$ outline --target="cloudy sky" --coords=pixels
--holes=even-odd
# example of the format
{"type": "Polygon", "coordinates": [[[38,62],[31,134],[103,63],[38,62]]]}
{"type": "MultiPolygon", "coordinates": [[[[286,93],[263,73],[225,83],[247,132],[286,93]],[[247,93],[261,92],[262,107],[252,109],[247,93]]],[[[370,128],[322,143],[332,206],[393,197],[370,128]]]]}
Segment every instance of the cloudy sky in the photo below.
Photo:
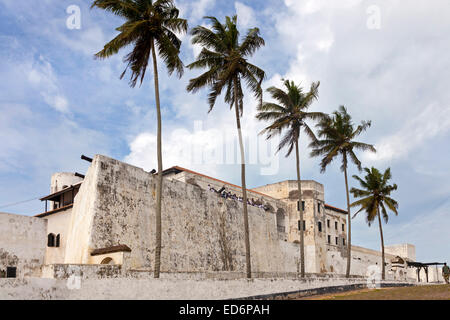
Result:
{"type": "MultiPolygon", "coordinates": [[[[221,0],[177,1],[182,16],[188,19],[191,27],[207,23],[201,17],[211,14],[220,18],[238,13],[240,30],[258,26],[267,44],[251,60],[268,73],[263,87],[280,86],[282,78],[293,79],[308,88],[312,81],[321,81],[319,100],[310,109],[331,113],[344,104],[355,121],[372,120],[373,126],[359,139],[377,146],[378,154],[358,154],[365,166],[375,166],[382,170],[390,166],[399,189],[393,196],[400,202],[399,216],[391,218],[385,229],[386,244],[411,243],[416,245],[418,260],[426,262],[450,260],[450,91],[447,87],[450,82],[450,40],[450,2],[446,0],[419,1],[307,0],[242,0],[237,2],[221,0]]],[[[37,200],[11,205],[48,194],[51,172],[85,172],[88,165],[80,160],[80,155],[104,154],[150,170],[156,167],[155,109],[151,69],[141,88],[130,89],[126,80],[118,80],[124,66],[122,59],[129,49],[106,61],[93,60],[93,56],[115,33],[122,20],[99,10],[89,10],[90,1],[72,0],[52,0],[30,1],[0,0],[0,211],[31,215],[42,212],[44,205],[37,200]],[[67,28],[71,5],[80,7],[80,29],[67,28]]],[[[182,79],[167,76],[166,71],[160,67],[163,116],[164,168],[180,165],[239,185],[240,170],[236,160],[234,113],[222,102],[208,115],[205,90],[194,95],[185,92],[188,80],[200,73],[187,71],[182,79]]],[[[284,158],[284,154],[272,155],[275,143],[269,144],[256,134],[265,126],[254,119],[256,104],[251,95],[246,95],[243,123],[248,157],[248,186],[253,187],[288,179],[296,179],[294,158],[284,158]]],[[[302,177],[324,183],[326,203],[345,208],[344,179],[338,164],[331,165],[325,174],[319,174],[318,159],[309,159],[308,140],[302,140],[302,177]]],[[[369,228],[362,216],[354,220],[353,244],[379,249],[379,237],[376,225],[369,228]]],[[[185,63],[192,62],[199,48],[190,44],[190,35],[183,35],[182,58],[185,63]]],[[[359,173],[352,166],[350,174],[359,173]]]]}

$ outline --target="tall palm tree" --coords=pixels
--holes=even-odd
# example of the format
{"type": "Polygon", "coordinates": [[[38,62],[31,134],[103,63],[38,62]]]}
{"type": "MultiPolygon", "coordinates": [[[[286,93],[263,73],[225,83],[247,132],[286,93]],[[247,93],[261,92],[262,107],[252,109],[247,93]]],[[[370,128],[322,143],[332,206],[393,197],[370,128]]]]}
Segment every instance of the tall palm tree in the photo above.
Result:
{"type": "Polygon", "coordinates": [[[188,27],[187,20],[179,18],[179,11],[171,0],[95,0],[90,8],[97,7],[110,12],[126,20],[123,24],[115,30],[120,31],[116,37],[105,45],[103,50],[94,55],[100,59],[105,59],[117,53],[121,49],[132,44],[131,52],[126,55],[124,59],[127,65],[120,77],[122,79],[130,67],[131,71],[130,86],[134,88],[139,81],[142,85],[151,54],[153,65],[155,97],[157,116],[157,154],[158,168],[156,202],[156,232],[154,277],[159,279],[160,273],[161,247],[161,217],[163,169],[162,158],[162,134],[161,113],[157,59],[157,53],[166,66],[169,75],[175,71],[180,78],[183,73],[183,64],[179,57],[181,41],[176,34],[187,32],[188,27]]]}
{"type": "Polygon", "coordinates": [[[326,115],[319,112],[306,112],[312,103],[318,98],[318,89],[320,82],[312,83],[309,93],[304,93],[302,88],[292,81],[284,80],[284,86],[287,91],[274,87],[266,89],[278,103],[270,103],[266,102],[259,106],[256,118],[261,121],[273,121],[270,125],[264,129],[261,133],[267,133],[267,140],[276,135],[281,134],[283,130],[287,131],[284,135],[279,144],[277,152],[279,152],[282,148],[287,147],[286,157],[289,157],[295,146],[297,173],[298,199],[300,215],[300,249],[301,277],[305,277],[304,231],[303,228],[304,215],[302,203],[302,195],[300,169],[300,163],[299,144],[301,130],[314,141],[316,140],[315,134],[305,121],[310,120],[322,119],[326,115]]]}
{"type": "Polygon", "coordinates": [[[356,150],[377,152],[373,145],[355,141],[354,139],[369,128],[371,125],[371,121],[363,121],[355,128],[351,117],[344,106],[340,106],[339,110],[335,111],[332,115],[325,118],[320,121],[317,126],[319,129],[318,135],[321,140],[313,141],[310,145],[313,149],[310,156],[323,156],[320,166],[323,174],[327,166],[336,158],[340,155],[342,163],[340,170],[344,172],[347,204],[348,219],[347,250],[347,262],[346,277],[350,277],[351,253],[351,228],[350,205],[347,171],[349,160],[353,162],[361,172],[362,169],[361,164],[355,153],[356,150]]]}
{"type": "Polygon", "coordinates": [[[209,105],[209,112],[213,109],[218,96],[225,90],[225,102],[235,109],[235,113],[241,156],[241,175],[243,199],[243,206],[247,277],[251,278],[250,248],[247,203],[247,196],[245,176],[245,157],[240,118],[243,113],[243,97],[242,80],[254,95],[262,103],[262,91],[261,84],[265,77],[265,71],[247,61],[259,48],[265,44],[264,40],[260,35],[259,28],[251,28],[241,41],[239,32],[237,28],[237,16],[226,17],[225,25],[221,23],[214,17],[205,17],[212,25],[211,29],[203,26],[197,26],[192,31],[192,43],[204,47],[194,62],[186,67],[193,69],[208,69],[203,74],[196,78],[190,80],[186,90],[194,93],[204,87],[209,87],[208,101],[209,105]]]}
{"type": "Polygon", "coordinates": [[[378,220],[380,233],[382,253],[382,279],[385,280],[385,258],[384,241],[381,217],[381,213],[386,224],[389,218],[386,207],[397,215],[398,215],[398,203],[390,197],[391,192],[398,189],[396,184],[390,185],[388,183],[392,176],[389,167],[382,175],[378,169],[372,167],[371,169],[365,168],[366,176],[362,179],[356,175],[352,176],[361,184],[362,189],[353,188],[349,191],[353,194],[354,198],[362,198],[351,204],[351,207],[361,206],[360,210],[352,217],[354,218],[359,212],[364,211],[366,212],[366,220],[369,226],[370,226],[377,217],[378,220]]]}

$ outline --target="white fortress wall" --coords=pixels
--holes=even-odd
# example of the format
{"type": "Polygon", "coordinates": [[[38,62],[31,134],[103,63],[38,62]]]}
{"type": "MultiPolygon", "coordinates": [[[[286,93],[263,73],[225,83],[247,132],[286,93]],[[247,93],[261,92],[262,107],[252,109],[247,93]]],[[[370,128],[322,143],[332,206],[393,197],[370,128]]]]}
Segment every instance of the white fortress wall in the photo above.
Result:
{"type": "MultiPolygon", "coordinates": [[[[66,263],[89,263],[91,250],[123,244],[132,248],[128,264],[133,268],[152,269],[154,260],[156,177],[139,168],[103,156],[97,155],[88,171],[73,208],[66,263]]],[[[191,184],[174,181],[165,180],[163,192],[162,231],[162,271],[174,272],[231,271],[245,271],[245,255],[242,210],[242,202],[224,199],[211,192],[191,184]]],[[[278,240],[277,224],[275,214],[256,207],[248,206],[249,215],[252,267],[254,272],[298,272],[298,245],[278,240]]]]}

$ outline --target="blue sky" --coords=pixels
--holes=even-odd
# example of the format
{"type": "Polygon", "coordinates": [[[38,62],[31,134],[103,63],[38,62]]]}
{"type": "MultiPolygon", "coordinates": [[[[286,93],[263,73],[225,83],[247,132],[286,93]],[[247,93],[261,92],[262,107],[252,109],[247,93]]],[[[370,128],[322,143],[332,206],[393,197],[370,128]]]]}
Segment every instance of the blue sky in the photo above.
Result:
{"type": "MultiPolygon", "coordinates": [[[[308,87],[312,81],[321,80],[320,99],[311,109],[330,113],[344,103],[356,122],[371,119],[374,125],[360,139],[376,145],[378,154],[358,154],[365,166],[390,167],[399,189],[394,196],[400,202],[400,215],[391,219],[385,228],[386,244],[411,243],[416,245],[418,261],[450,261],[450,143],[450,92],[447,87],[450,82],[449,2],[445,0],[423,1],[380,1],[346,0],[333,2],[321,0],[222,1],[216,0],[180,1],[176,2],[191,27],[206,23],[202,18],[205,14],[222,18],[237,12],[241,30],[258,25],[267,44],[251,60],[267,72],[264,88],[281,85],[280,78],[292,79],[308,87]],[[379,14],[379,29],[370,27],[374,7],[379,14]]],[[[5,205],[42,196],[48,193],[51,173],[60,171],[85,172],[88,166],[79,159],[80,155],[104,154],[151,170],[156,167],[155,146],[155,117],[152,73],[150,69],[142,86],[131,90],[126,79],[118,80],[123,68],[122,57],[129,51],[125,49],[118,55],[106,61],[93,60],[93,56],[116,34],[114,29],[122,23],[120,19],[99,10],[89,10],[90,1],[26,1],[0,0],[0,211],[31,215],[43,211],[43,205],[37,200],[14,206],[5,205]],[[67,9],[71,4],[81,7],[81,30],[66,28],[67,9]]],[[[204,91],[194,95],[184,92],[187,83],[198,71],[187,71],[182,79],[168,76],[160,63],[164,134],[164,167],[180,165],[239,185],[240,170],[237,164],[203,163],[180,156],[180,150],[187,145],[208,151],[223,145],[217,132],[234,139],[236,135],[233,113],[220,101],[209,115],[204,91]]],[[[302,177],[324,183],[327,203],[345,208],[344,178],[336,163],[324,174],[319,174],[318,159],[309,159],[308,140],[302,140],[302,177]]],[[[285,159],[281,154],[268,159],[279,168],[270,175],[261,175],[262,158],[258,157],[248,167],[248,185],[252,187],[296,177],[294,158],[285,159]]],[[[354,220],[354,244],[379,249],[378,230],[375,225],[369,229],[362,216],[354,220]]],[[[247,94],[243,121],[244,135],[254,136],[264,127],[254,119],[256,102],[247,94]]],[[[184,35],[181,57],[186,64],[193,61],[198,48],[190,44],[190,35],[184,35]]],[[[260,140],[259,148],[266,147],[260,140]]]]}

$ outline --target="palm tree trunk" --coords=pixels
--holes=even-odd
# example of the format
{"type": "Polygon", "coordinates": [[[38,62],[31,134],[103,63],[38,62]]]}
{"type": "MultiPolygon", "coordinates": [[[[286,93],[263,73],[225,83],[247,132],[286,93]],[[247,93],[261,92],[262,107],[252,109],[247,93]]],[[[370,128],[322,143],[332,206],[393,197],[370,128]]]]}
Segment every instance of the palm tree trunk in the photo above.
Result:
{"type": "Polygon", "coordinates": [[[379,208],[378,209],[378,215],[380,234],[381,239],[382,255],[382,280],[385,280],[385,255],[384,244],[384,240],[382,226],[382,222],[381,220],[379,208]]]}
{"type": "Polygon", "coordinates": [[[347,243],[347,262],[346,277],[348,278],[350,277],[351,261],[351,223],[350,204],[349,189],[348,184],[347,165],[347,161],[345,153],[344,156],[344,173],[345,177],[346,195],[347,202],[348,222],[347,243]]]}
{"type": "Polygon", "coordinates": [[[301,273],[301,277],[304,278],[305,276],[305,263],[304,242],[304,233],[303,224],[304,218],[302,200],[301,175],[300,177],[300,164],[299,147],[298,145],[299,141],[297,140],[295,144],[296,154],[297,177],[298,193],[300,217],[300,257],[301,273]]]}
{"type": "Polygon", "coordinates": [[[161,218],[162,196],[162,185],[163,181],[162,162],[162,126],[160,105],[159,86],[158,70],[157,66],[157,62],[154,44],[154,40],[152,40],[151,46],[153,61],[154,75],[155,95],[157,114],[157,150],[158,172],[157,179],[156,202],[156,214],[155,257],[154,274],[154,278],[160,278],[161,251],[161,218]]]}
{"type": "Polygon", "coordinates": [[[236,119],[239,141],[241,157],[241,178],[243,198],[243,204],[244,226],[245,243],[246,255],[246,270],[247,278],[251,278],[251,265],[250,252],[249,229],[248,216],[247,199],[247,195],[245,173],[245,157],[243,141],[240,121],[238,97],[238,89],[237,87],[238,83],[236,77],[234,80],[235,104],[236,119]]]}

